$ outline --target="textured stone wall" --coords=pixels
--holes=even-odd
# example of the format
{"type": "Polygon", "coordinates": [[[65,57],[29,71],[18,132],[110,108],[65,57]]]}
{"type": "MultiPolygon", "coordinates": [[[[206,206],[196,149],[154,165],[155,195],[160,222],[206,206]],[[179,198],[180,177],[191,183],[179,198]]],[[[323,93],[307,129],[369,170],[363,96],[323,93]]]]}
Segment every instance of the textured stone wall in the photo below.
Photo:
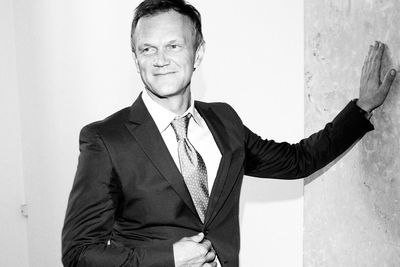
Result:
{"type": "MultiPolygon", "coordinates": [[[[400,77],[395,80],[392,90],[383,106],[376,110],[371,120],[375,127],[375,131],[369,133],[349,151],[333,164],[316,174],[306,179],[305,187],[304,232],[304,266],[400,266],[400,103],[400,77]]],[[[305,0],[305,130],[308,135],[319,129],[330,120],[352,99],[358,97],[359,82],[362,65],[370,45],[376,40],[386,43],[388,47],[384,56],[383,74],[391,65],[399,70],[400,54],[400,0],[305,0]]]]}

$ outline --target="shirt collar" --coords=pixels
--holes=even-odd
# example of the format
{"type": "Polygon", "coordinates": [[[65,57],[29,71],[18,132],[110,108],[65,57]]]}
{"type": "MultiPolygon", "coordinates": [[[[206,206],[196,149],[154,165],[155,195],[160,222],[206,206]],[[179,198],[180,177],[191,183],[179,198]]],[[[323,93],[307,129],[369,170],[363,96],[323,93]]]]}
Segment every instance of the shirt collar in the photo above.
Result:
{"type": "Polygon", "coordinates": [[[189,108],[181,115],[177,115],[159,104],[152,99],[147,91],[148,90],[143,90],[142,95],[142,99],[146,107],[153,119],[158,129],[161,133],[166,130],[172,121],[176,118],[185,116],[190,113],[198,126],[203,127],[203,122],[202,118],[194,106],[194,101],[192,96],[189,108]]]}

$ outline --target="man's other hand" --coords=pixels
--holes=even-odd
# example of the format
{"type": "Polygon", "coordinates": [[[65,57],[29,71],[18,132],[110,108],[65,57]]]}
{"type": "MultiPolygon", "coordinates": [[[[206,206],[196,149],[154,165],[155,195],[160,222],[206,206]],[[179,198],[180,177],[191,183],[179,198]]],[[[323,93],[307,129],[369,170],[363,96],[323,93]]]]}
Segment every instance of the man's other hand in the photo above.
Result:
{"type": "Polygon", "coordinates": [[[208,240],[204,239],[204,234],[202,233],[197,234],[197,235],[189,237],[185,237],[181,239],[177,242],[173,244],[173,251],[174,255],[175,267],[195,267],[199,266],[206,267],[216,267],[218,263],[214,262],[216,256],[215,252],[212,248],[212,243],[208,240]]]}
{"type": "Polygon", "coordinates": [[[381,65],[384,52],[385,48],[385,44],[380,42],[375,41],[375,45],[371,45],[363,66],[362,71],[360,85],[360,94],[359,99],[356,104],[365,111],[370,112],[381,105],[384,101],[390,89],[394,79],[396,75],[396,70],[392,69],[387,72],[382,81],[381,78],[381,65]]]}

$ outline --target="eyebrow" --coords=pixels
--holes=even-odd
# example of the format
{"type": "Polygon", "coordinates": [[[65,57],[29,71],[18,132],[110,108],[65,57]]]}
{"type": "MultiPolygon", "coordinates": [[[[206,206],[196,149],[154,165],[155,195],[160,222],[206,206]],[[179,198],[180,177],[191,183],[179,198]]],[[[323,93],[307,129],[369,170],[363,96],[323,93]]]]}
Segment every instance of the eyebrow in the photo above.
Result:
{"type": "Polygon", "coordinates": [[[139,47],[144,47],[147,46],[154,47],[156,46],[149,43],[143,43],[145,44],[140,44],[139,47]]]}
{"type": "Polygon", "coordinates": [[[169,41],[168,44],[173,43],[182,42],[180,40],[176,39],[169,41]]]}
{"type": "MultiPolygon", "coordinates": [[[[180,39],[173,39],[167,42],[167,46],[169,44],[175,43],[179,43],[186,44],[186,42],[184,38],[180,39]]],[[[149,43],[142,43],[144,44],[140,44],[137,46],[139,49],[143,47],[157,47],[156,45],[149,43]]]]}

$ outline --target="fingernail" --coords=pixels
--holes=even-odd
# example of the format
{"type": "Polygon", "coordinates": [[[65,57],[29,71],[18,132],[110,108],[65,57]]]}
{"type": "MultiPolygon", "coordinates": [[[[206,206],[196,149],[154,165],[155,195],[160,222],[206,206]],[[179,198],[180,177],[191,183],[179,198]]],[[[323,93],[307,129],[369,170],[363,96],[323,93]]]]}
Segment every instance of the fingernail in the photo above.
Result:
{"type": "Polygon", "coordinates": [[[390,73],[393,77],[396,73],[396,70],[392,69],[390,73]]]}

